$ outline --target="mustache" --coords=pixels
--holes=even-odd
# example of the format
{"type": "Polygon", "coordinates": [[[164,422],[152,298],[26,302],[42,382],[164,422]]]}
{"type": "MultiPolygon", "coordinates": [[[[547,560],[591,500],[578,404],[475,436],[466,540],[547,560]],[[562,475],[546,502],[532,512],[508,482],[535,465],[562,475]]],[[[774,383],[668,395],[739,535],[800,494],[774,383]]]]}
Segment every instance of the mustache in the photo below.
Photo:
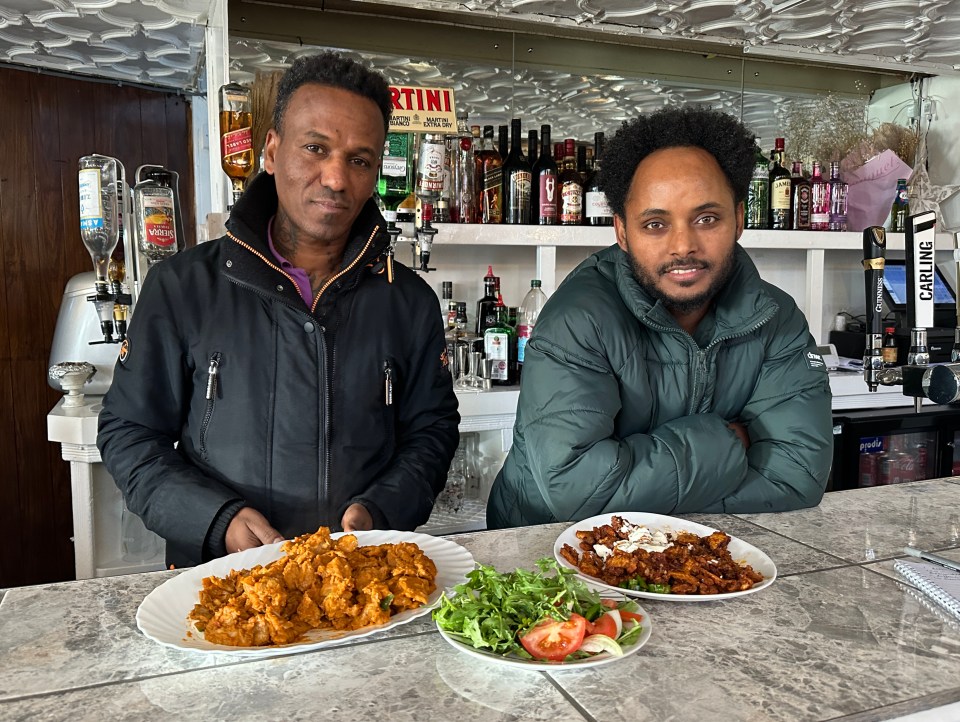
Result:
{"type": "Polygon", "coordinates": [[[658,268],[658,274],[663,275],[675,269],[709,269],[713,265],[703,260],[693,259],[678,260],[662,265],[658,268]]]}

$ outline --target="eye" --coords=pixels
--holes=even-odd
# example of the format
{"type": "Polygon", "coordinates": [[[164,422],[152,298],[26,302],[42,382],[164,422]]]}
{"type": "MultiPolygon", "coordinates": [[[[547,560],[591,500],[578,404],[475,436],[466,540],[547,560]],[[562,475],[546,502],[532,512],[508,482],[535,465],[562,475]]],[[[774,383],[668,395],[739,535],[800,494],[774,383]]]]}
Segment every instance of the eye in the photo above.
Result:
{"type": "Polygon", "coordinates": [[[318,144],[308,144],[304,146],[304,149],[311,153],[320,153],[324,152],[324,148],[318,144]]]}
{"type": "Polygon", "coordinates": [[[658,220],[653,220],[646,223],[642,225],[644,229],[655,230],[663,230],[666,226],[662,221],[658,220]]]}
{"type": "Polygon", "coordinates": [[[714,215],[709,214],[707,215],[701,216],[697,219],[696,223],[703,225],[708,225],[716,223],[719,219],[714,215]]]}
{"type": "Polygon", "coordinates": [[[365,158],[360,157],[354,158],[351,162],[358,167],[367,168],[371,167],[371,162],[365,158]]]}

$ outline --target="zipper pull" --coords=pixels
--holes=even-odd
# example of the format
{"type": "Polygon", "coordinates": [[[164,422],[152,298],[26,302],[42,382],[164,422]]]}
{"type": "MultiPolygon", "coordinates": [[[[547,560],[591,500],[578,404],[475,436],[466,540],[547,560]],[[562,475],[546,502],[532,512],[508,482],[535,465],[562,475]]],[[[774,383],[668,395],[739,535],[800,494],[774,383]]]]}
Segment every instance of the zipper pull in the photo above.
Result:
{"type": "Polygon", "coordinates": [[[392,284],[394,277],[394,268],[393,264],[394,256],[394,250],[392,246],[389,246],[386,253],[386,267],[388,283],[392,284]]]}
{"type": "Polygon", "coordinates": [[[391,406],[393,402],[393,388],[392,369],[389,361],[384,361],[383,368],[384,368],[385,384],[385,406],[391,406]]]}
{"type": "Polygon", "coordinates": [[[209,401],[214,399],[216,392],[218,375],[219,363],[221,354],[218,352],[211,355],[208,371],[208,378],[205,398],[209,401]]]}

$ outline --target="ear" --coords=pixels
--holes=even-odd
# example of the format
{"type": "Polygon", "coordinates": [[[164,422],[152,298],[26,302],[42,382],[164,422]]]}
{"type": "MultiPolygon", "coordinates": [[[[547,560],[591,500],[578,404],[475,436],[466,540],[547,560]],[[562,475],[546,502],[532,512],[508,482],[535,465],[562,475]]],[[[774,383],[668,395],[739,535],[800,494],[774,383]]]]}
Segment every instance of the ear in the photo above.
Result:
{"type": "Polygon", "coordinates": [[[275,157],[279,140],[279,134],[272,127],[267,133],[264,146],[264,160],[263,169],[270,174],[274,174],[275,157]]]}
{"type": "Polygon", "coordinates": [[[745,202],[741,201],[735,206],[736,222],[736,232],[735,241],[739,241],[744,229],[744,224],[745,202]]]}
{"type": "Polygon", "coordinates": [[[629,252],[626,235],[626,224],[625,219],[620,216],[621,215],[614,214],[614,225],[617,242],[621,249],[625,252],[629,252]]]}

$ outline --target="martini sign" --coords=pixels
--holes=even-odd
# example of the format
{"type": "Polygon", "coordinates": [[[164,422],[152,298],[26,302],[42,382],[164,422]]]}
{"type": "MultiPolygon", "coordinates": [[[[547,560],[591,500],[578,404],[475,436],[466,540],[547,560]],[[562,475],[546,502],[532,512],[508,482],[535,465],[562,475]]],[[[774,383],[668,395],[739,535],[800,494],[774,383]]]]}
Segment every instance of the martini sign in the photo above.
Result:
{"type": "Polygon", "coordinates": [[[433,88],[414,86],[390,86],[392,109],[389,127],[390,132],[418,132],[450,134],[456,132],[457,128],[454,99],[454,92],[452,88],[433,88]]]}

